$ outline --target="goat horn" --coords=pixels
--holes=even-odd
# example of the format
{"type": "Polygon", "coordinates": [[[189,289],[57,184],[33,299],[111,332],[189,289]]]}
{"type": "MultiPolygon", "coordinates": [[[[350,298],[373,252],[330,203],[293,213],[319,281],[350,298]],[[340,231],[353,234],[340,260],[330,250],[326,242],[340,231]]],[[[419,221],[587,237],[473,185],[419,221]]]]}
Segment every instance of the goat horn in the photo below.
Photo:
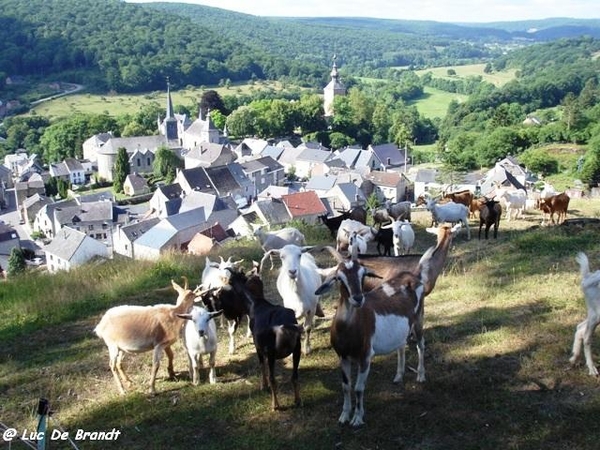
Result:
{"type": "Polygon", "coordinates": [[[330,253],[337,262],[340,263],[345,261],[345,258],[335,249],[331,246],[327,245],[322,247],[321,251],[326,250],[330,253]]]}
{"type": "Polygon", "coordinates": [[[189,287],[188,278],[185,276],[180,277],[184,280],[184,285],[183,289],[185,290],[188,290],[189,287]]]}
{"type": "Polygon", "coordinates": [[[259,267],[259,273],[263,273],[263,267],[264,263],[269,256],[273,253],[273,250],[270,250],[266,252],[260,262],[259,267]]]}

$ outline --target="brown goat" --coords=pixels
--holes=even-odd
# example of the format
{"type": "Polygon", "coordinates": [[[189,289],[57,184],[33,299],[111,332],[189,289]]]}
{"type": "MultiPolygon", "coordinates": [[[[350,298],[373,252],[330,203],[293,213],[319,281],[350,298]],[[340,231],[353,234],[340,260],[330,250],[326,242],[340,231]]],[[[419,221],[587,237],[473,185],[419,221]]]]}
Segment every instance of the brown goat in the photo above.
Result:
{"type": "Polygon", "coordinates": [[[155,394],[155,381],[163,351],[168,355],[168,372],[171,379],[175,377],[173,366],[173,352],[171,347],[180,337],[182,328],[186,320],[176,315],[189,313],[193,305],[196,294],[188,288],[188,283],[186,278],[184,287],[180,286],[172,280],[172,286],[178,292],[177,305],[161,304],[150,306],[124,305],[111,308],[105,313],[95,328],[95,332],[107,345],[109,352],[110,368],[112,372],[120,393],[125,394],[123,380],[130,387],[131,381],[122,369],[122,361],[125,353],[141,353],[153,350],[153,362],[149,387],[150,394],[155,394]]]}

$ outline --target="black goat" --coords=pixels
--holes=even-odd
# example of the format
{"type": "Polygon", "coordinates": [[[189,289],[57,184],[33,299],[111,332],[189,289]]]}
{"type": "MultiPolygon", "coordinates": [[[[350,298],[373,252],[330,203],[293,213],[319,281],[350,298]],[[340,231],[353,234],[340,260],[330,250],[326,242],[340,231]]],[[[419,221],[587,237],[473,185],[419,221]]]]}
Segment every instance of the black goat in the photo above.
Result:
{"type": "Polygon", "coordinates": [[[297,323],[294,310],[278,305],[274,305],[264,298],[263,282],[254,270],[249,277],[240,272],[232,273],[229,282],[232,289],[239,298],[243,299],[249,308],[250,325],[257,354],[260,363],[262,375],[261,380],[261,389],[265,389],[267,382],[267,369],[272,401],[272,409],[276,410],[280,408],[277,397],[277,388],[274,371],[275,360],[284,358],[293,354],[293,365],[291,381],[294,389],[295,405],[300,406],[301,402],[298,383],[298,369],[301,356],[301,336],[304,328],[297,323]]]}
{"type": "MultiPolygon", "coordinates": [[[[235,340],[234,335],[243,317],[249,314],[249,307],[245,300],[237,295],[232,289],[230,285],[227,285],[211,289],[201,296],[202,300],[208,311],[213,312],[223,310],[223,316],[228,320],[229,348],[229,354],[233,354],[235,350],[235,340]]],[[[240,272],[236,269],[228,267],[224,270],[228,270],[232,276],[240,272]]]]}
{"type": "Polygon", "coordinates": [[[350,218],[350,212],[346,211],[340,214],[340,215],[330,218],[325,214],[319,215],[318,218],[329,228],[332,237],[336,237],[342,221],[346,219],[350,218]]]}
{"type": "Polygon", "coordinates": [[[375,236],[374,240],[377,244],[377,249],[378,255],[382,256],[381,247],[383,245],[383,256],[392,256],[391,251],[393,247],[393,228],[382,228],[380,227],[377,232],[375,236]]]}
{"type": "Polygon", "coordinates": [[[355,220],[363,224],[364,225],[366,225],[367,219],[367,212],[365,208],[361,206],[356,206],[356,207],[352,209],[349,213],[349,217],[350,219],[355,220]]]}
{"type": "Polygon", "coordinates": [[[502,208],[499,202],[492,199],[485,198],[485,202],[480,206],[479,211],[480,216],[479,235],[479,239],[481,239],[481,229],[485,224],[485,239],[488,239],[488,233],[491,226],[493,225],[494,229],[493,232],[493,236],[496,240],[500,220],[502,213],[502,208]]]}

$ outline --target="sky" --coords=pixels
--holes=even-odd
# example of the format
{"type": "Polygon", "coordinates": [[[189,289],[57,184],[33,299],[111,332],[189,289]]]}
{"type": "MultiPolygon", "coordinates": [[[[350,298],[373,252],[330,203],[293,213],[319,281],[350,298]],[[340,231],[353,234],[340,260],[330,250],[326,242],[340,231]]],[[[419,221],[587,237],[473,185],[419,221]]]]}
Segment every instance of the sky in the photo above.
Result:
{"type": "Polygon", "coordinates": [[[181,3],[191,3],[214,7],[260,16],[315,17],[368,17],[413,20],[432,20],[442,22],[488,22],[525,20],[558,17],[581,18],[600,18],[600,3],[596,0],[127,0],[131,2],[170,1],[181,3]]]}

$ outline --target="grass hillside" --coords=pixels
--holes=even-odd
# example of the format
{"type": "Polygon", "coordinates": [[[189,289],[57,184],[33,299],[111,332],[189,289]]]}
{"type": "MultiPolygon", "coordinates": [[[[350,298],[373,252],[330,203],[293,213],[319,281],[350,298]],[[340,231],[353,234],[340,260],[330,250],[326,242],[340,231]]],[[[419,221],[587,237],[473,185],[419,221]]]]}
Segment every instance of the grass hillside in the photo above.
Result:
{"type": "MultiPolygon", "coordinates": [[[[165,91],[157,91],[145,94],[109,94],[101,95],[86,93],[70,95],[43,102],[32,108],[31,113],[50,118],[67,117],[77,113],[95,114],[104,113],[114,116],[119,116],[125,114],[137,114],[142,107],[150,103],[157,103],[166,105],[166,84],[165,91]]],[[[280,91],[283,86],[277,82],[265,81],[257,83],[233,83],[229,88],[213,86],[209,88],[218,92],[221,97],[228,95],[248,94],[253,91],[268,90],[280,91]]],[[[196,107],[202,95],[203,89],[199,88],[187,88],[170,92],[174,105],[192,106],[196,107]]]]}
{"type": "Polygon", "coordinates": [[[483,80],[493,84],[499,87],[514,79],[516,70],[512,69],[499,72],[495,72],[487,74],[484,72],[485,64],[472,64],[468,65],[462,65],[439,67],[415,71],[420,77],[426,73],[431,72],[435,78],[441,78],[451,79],[462,78],[466,78],[472,76],[481,76],[483,80]],[[457,74],[449,77],[448,73],[448,69],[453,69],[457,74]]]}
{"type": "MultiPolygon", "coordinates": [[[[60,427],[74,435],[76,431],[122,431],[117,442],[79,441],[78,448],[93,449],[127,448],[294,449],[342,448],[347,449],[596,449],[598,444],[597,415],[600,408],[600,387],[583,366],[569,369],[568,360],[575,326],[586,314],[575,256],[579,250],[588,253],[592,270],[600,269],[599,229],[595,227],[540,227],[540,213],[533,210],[515,222],[501,222],[498,240],[478,241],[475,221],[471,221],[473,237],[468,242],[464,231],[456,237],[443,272],[425,305],[426,383],[417,385],[414,372],[408,370],[403,387],[392,384],[396,362],[395,355],[375,357],[365,392],[366,425],[357,430],[337,425],[342,399],[338,360],[329,343],[329,324],[335,310],[332,294],[322,299],[326,317],[318,320],[313,336],[313,353],[300,361],[300,382],[303,407],[293,408],[289,361],[277,365],[282,411],[270,412],[270,394],[258,390],[259,370],[251,341],[243,337],[245,325],[238,332],[238,353],[228,356],[226,333],[221,328],[216,385],[208,385],[206,371],[201,373],[202,385],[191,386],[181,342],[174,345],[177,381],[166,381],[166,358],[160,369],[156,397],[145,394],[151,365],[150,353],[126,357],[124,365],[134,382],[133,390],[120,397],[108,366],[108,353],[102,341],[91,332],[105,310],[114,305],[172,302],[177,298],[168,281],[186,274],[195,284],[204,265],[203,258],[176,255],[166,256],[157,263],[116,260],[57,275],[31,274],[0,284],[0,412],[0,423],[20,431],[36,429],[35,411],[39,396],[49,399],[53,412],[49,430],[60,427]]],[[[431,217],[424,211],[412,214],[417,237],[416,252],[422,252],[436,240],[424,231],[431,217]]],[[[600,200],[572,199],[568,217],[600,217],[600,200]]],[[[222,249],[221,255],[256,259],[262,256],[255,242],[240,242],[222,249]]],[[[306,230],[311,244],[328,242],[328,232],[323,228],[306,230]]],[[[274,273],[267,272],[265,282],[268,295],[275,299],[274,273]]],[[[412,344],[407,353],[407,366],[416,367],[416,352],[412,344]]],[[[323,268],[332,262],[320,253],[316,258],[323,268]]],[[[50,442],[50,448],[70,448],[63,442],[50,442]]]]}

